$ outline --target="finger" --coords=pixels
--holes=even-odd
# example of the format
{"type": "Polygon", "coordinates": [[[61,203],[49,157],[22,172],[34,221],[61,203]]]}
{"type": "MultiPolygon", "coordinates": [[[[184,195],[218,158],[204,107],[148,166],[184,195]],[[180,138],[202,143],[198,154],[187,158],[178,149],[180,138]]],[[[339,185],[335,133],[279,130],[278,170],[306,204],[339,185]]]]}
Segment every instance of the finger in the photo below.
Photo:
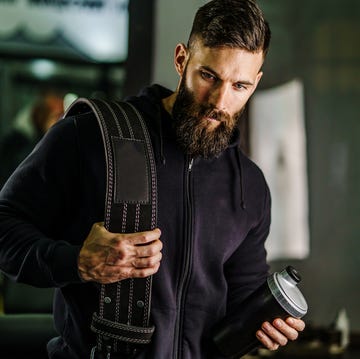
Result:
{"type": "Polygon", "coordinates": [[[153,266],[157,263],[161,261],[162,257],[162,254],[160,250],[162,247],[162,245],[157,245],[155,249],[149,250],[143,250],[139,252],[136,256],[134,255],[130,257],[121,259],[114,255],[108,256],[106,261],[106,265],[111,266],[127,266],[137,268],[144,268],[153,266]]]}
{"type": "Polygon", "coordinates": [[[162,242],[158,239],[146,245],[136,246],[136,251],[135,249],[136,257],[142,258],[140,257],[150,257],[156,255],[162,250],[163,246],[162,242]]]}
{"type": "Polygon", "coordinates": [[[302,319],[291,317],[287,317],[289,318],[286,318],[285,322],[290,326],[299,332],[302,332],[305,328],[305,323],[302,319]]]}
{"type": "Polygon", "coordinates": [[[160,253],[163,246],[162,242],[159,240],[155,240],[147,245],[139,246],[131,246],[124,244],[120,245],[117,250],[111,250],[109,251],[105,261],[106,265],[111,265],[115,266],[124,265],[134,265],[135,261],[141,258],[159,257],[159,253],[160,253]]]}
{"type": "Polygon", "coordinates": [[[273,326],[281,332],[287,339],[292,340],[292,341],[297,339],[298,335],[298,331],[291,326],[286,322],[281,319],[275,319],[273,322],[273,326]]]}
{"type": "Polygon", "coordinates": [[[149,231],[134,233],[129,234],[129,239],[132,245],[143,245],[151,242],[160,238],[161,234],[161,233],[160,229],[156,228],[155,230],[149,231]]]}
{"type": "Polygon", "coordinates": [[[160,261],[153,266],[148,268],[140,268],[142,269],[134,268],[131,272],[131,278],[144,278],[153,275],[158,271],[160,266],[160,261]]]}
{"type": "Polygon", "coordinates": [[[160,252],[155,255],[150,257],[140,258],[136,258],[138,259],[134,260],[133,265],[135,268],[147,268],[155,266],[155,265],[161,261],[162,257],[162,253],[160,252]]]}
{"type": "MultiPolygon", "coordinates": [[[[283,346],[287,344],[288,340],[286,336],[280,331],[268,322],[266,322],[262,324],[261,328],[264,333],[270,338],[272,342],[279,344],[281,346],[283,346]]],[[[281,319],[276,319],[279,320],[281,319]]]]}
{"type": "Polygon", "coordinates": [[[279,348],[279,344],[275,342],[265,334],[262,330],[258,330],[256,333],[256,336],[258,340],[262,343],[264,347],[272,351],[276,350],[279,348]]]}

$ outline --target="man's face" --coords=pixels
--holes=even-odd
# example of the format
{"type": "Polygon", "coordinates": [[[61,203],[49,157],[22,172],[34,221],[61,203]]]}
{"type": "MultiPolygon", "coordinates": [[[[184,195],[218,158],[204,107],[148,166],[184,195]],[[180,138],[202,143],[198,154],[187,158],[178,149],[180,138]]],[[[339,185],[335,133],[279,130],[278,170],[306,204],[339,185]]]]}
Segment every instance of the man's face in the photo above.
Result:
{"type": "Polygon", "coordinates": [[[175,123],[178,140],[186,153],[192,156],[201,156],[207,158],[218,156],[228,145],[233,131],[237,124],[246,103],[258,84],[262,74],[260,70],[263,60],[262,53],[251,53],[245,50],[226,47],[220,48],[213,48],[205,47],[198,40],[190,51],[182,45],[177,46],[175,60],[177,69],[181,77],[172,111],[175,123]]]}

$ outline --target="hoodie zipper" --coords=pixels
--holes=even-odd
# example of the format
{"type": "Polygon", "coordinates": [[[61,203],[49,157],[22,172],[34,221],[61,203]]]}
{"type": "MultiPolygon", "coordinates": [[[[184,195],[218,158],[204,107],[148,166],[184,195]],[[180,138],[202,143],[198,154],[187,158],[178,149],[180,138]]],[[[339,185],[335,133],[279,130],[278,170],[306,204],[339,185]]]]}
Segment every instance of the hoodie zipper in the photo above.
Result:
{"type": "Polygon", "coordinates": [[[192,169],[194,161],[193,157],[187,160],[187,166],[185,169],[185,197],[186,201],[185,220],[185,232],[183,263],[180,279],[177,292],[177,313],[175,326],[174,347],[173,359],[182,359],[182,348],[181,339],[183,331],[184,314],[184,310],[187,290],[189,283],[191,271],[192,247],[193,212],[193,208],[191,190],[191,184],[190,182],[192,169]]]}

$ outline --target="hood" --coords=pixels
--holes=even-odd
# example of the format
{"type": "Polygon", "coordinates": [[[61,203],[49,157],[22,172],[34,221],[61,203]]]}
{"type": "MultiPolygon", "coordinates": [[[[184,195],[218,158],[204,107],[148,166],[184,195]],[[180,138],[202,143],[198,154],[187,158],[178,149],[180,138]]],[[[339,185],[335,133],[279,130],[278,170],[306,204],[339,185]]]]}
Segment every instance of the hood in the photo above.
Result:
{"type": "Polygon", "coordinates": [[[155,140],[153,144],[156,161],[165,165],[166,161],[163,149],[163,126],[162,122],[163,114],[167,114],[162,105],[162,99],[169,96],[174,92],[160,85],[154,84],[154,85],[143,88],[140,93],[136,96],[129,97],[124,100],[131,102],[143,115],[146,123],[147,123],[148,129],[152,136],[155,140]]]}

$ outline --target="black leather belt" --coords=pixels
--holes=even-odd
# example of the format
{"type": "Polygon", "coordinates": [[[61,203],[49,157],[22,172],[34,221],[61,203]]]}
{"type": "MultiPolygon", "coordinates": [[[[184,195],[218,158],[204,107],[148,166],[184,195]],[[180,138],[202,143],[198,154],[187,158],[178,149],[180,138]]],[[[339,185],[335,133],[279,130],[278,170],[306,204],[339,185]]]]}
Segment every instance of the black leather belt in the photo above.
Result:
{"type": "MultiPolygon", "coordinates": [[[[125,102],[107,102],[100,100],[91,100],[81,98],[74,102],[63,117],[77,115],[92,111],[97,118],[101,131],[104,144],[107,170],[107,178],[104,225],[107,230],[117,233],[131,233],[145,231],[156,228],[157,218],[157,194],[155,162],[150,137],[145,123],[140,114],[132,104],[125,102]]],[[[155,328],[150,325],[150,317],[152,276],[145,278],[128,279],[111,284],[101,285],[99,311],[93,314],[91,328],[97,335],[97,344],[92,350],[92,358],[131,358],[137,355],[150,341],[155,328]]]]}

